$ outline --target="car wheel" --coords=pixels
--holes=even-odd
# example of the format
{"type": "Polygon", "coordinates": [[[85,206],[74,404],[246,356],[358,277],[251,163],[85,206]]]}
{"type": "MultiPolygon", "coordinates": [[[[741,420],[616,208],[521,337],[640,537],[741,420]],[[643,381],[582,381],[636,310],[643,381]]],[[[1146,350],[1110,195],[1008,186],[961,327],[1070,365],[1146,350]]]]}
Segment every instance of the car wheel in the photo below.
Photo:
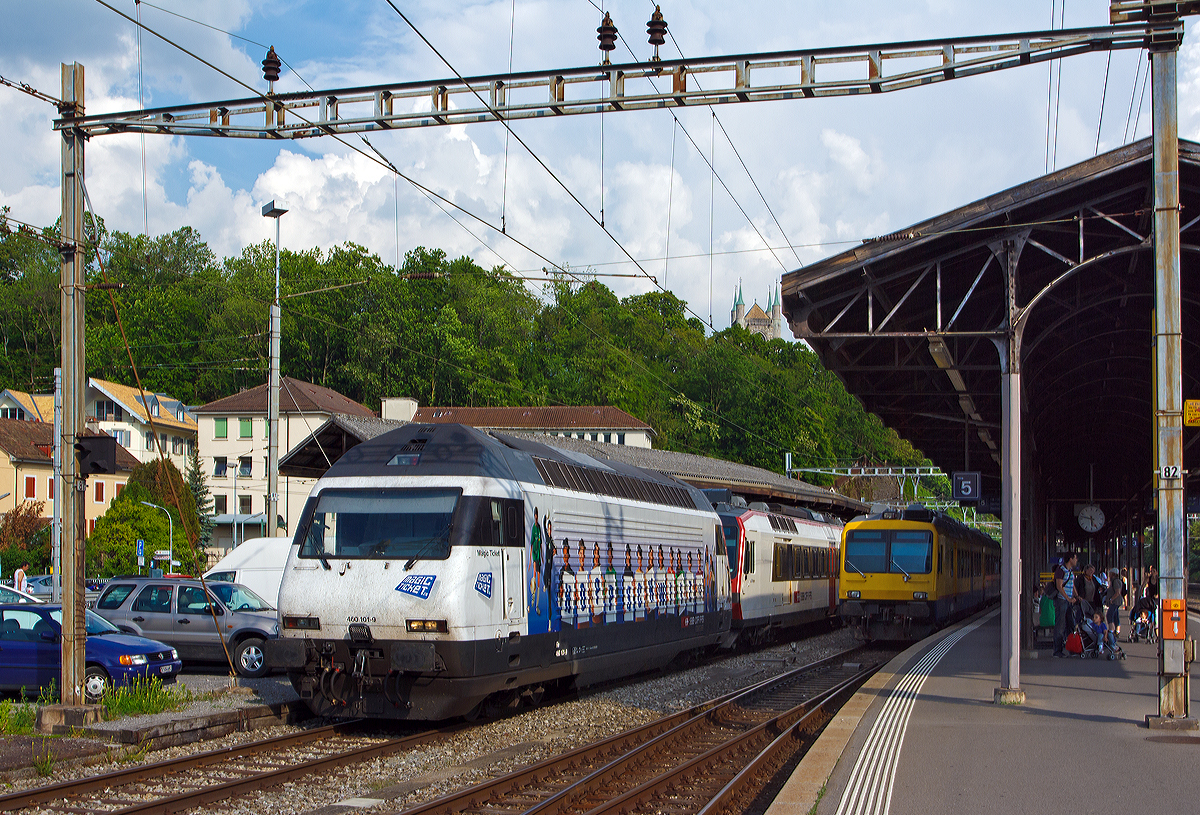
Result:
{"type": "Polygon", "coordinates": [[[268,671],[263,648],[263,640],[256,638],[249,638],[240,642],[235,651],[235,665],[239,674],[245,677],[255,678],[264,676],[268,671]]]}
{"type": "Polygon", "coordinates": [[[87,665],[84,680],[84,691],[85,701],[89,704],[99,704],[111,684],[107,672],[98,665],[87,665]]]}

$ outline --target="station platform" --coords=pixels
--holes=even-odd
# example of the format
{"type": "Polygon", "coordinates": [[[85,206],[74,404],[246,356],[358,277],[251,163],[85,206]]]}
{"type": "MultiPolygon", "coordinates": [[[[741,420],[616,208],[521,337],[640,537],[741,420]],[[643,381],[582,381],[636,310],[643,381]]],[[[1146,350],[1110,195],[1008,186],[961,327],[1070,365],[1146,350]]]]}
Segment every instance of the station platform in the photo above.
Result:
{"type": "MultiPolygon", "coordinates": [[[[992,694],[999,685],[1000,613],[992,609],[907,649],[872,678],[825,729],[768,809],[768,815],[883,815],[890,813],[945,815],[1055,811],[1092,812],[1188,812],[1200,801],[1200,731],[1178,732],[1147,729],[1146,716],[1158,714],[1157,644],[1120,642],[1127,660],[1053,658],[1049,647],[1021,660],[1021,687],[1027,698],[1022,705],[996,705],[992,694]]],[[[1191,687],[1191,715],[1200,715],[1197,685],[1191,687]]],[[[1189,614],[1192,631],[1200,631],[1200,616],[1189,614]]]]}

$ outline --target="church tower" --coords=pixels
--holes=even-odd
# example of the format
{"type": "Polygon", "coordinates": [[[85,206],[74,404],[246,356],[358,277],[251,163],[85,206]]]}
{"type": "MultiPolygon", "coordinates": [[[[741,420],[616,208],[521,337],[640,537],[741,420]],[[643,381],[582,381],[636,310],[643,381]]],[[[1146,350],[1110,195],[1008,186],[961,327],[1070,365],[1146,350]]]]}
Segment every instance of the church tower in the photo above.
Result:
{"type": "Polygon", "coordinates": [[[736,324],[745,327],[745,306],[740,282],[739,284],[731,312],[731,325],[736,324]]]}
{"type": "Polygon", "coordinates": [[[775,295],[771,305],[770,312],[772,323],[772,339],[782,339],[782,326],[783,320],[782,316],[781,291],[779,284],[777,284],[775,295]]]}

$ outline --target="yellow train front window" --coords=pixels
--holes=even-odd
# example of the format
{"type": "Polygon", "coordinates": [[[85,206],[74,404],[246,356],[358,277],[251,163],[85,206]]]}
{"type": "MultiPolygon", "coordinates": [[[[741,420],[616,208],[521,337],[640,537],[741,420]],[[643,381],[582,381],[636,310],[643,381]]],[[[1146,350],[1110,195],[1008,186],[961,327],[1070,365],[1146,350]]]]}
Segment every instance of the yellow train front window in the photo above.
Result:
{"type": "Polygon", "coordinates": [[[887,530],[871,529],[855,529],[847,532],[845,546],[845,562],[846,570],[863,574],[884,572],[888,571],[887,566],[887,530]]]}
{"type": "Polygon", "coordinates": [[[912,574],[919,573],[930,573],[932,565],[932,534],[927,530],[892,530],[890,571],[912,574]]]}

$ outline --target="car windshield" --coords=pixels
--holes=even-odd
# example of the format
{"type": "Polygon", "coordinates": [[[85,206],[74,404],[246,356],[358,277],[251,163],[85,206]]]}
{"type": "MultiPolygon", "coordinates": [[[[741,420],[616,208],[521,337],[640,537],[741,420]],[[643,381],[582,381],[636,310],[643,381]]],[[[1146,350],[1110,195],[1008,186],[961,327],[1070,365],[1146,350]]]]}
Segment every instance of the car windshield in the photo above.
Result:
{"type": "Polygon", "coordinates": [[[209,590],[222,601],[224,605],[232,611],[273,611],[273,607],[247,587],[230,583],[209,583],[209,590]]]}
{"type": "Polygon", "coordinates": [[[402,489],[398,490],[326,490],[317,499],[300,554],[304,558],[388,559],[413,558],[444,559],[449,555],[451,522],[462,491],[457,489],[402,489]]]}
{"type": "MultiPolygon", "coordinates": [[[[92,636],[121,633],[119,629],[100,616],[89,610],[85,610],[86,635],[92,636]]],[[[62,613],[61,609],[53,609],[50,613],[53,620],[61,626],[62,622],[62,613]]]]}

